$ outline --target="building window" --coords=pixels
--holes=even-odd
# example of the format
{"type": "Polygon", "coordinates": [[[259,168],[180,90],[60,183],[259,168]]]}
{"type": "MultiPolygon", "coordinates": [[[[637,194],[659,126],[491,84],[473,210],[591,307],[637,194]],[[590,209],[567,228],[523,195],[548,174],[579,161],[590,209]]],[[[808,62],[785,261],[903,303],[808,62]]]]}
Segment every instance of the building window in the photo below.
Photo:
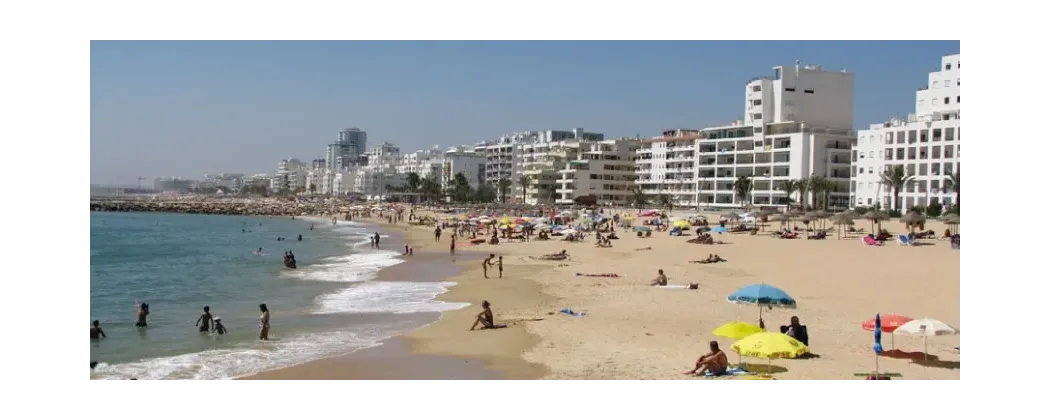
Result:
{"type": "Polygon", "coordinates": [[[908,142],[909,144],[914,143],[917,141],[917,131],[915,130],[909,130],[908,133],[908,142]]]}
{"type": "Polygon", "coordinates": [[[899,144],[903,144],[905,140],[905,132],[903,131],[898,131],[896,137],[896,143],[899,144]]]}
{"type": "Polygon", "coordinates": [[[945,70],[951,70],[951,63],[947,63],[945,66],[945,70]]]}
{"type": "Polygon", "coordinates": [[[941,146],[933,146],[931,152],[933,160],[934,159],[940,159],[941,155],[941,146]]]}
{"type": "Polygon", "coordinates": [[[956,103],[961,103],[961,96],[957,96],[956,101],[956,103]]]}
{"type": "Polygon", "coordinates": [[[954,128],[950,127],[944,129],[945,139],[945,141],[953,141],[955,138],[955,133],[954,128]]]}
{"type": "Polygon", "coordinates": [[[761,120],[762,118],[762,114],[760,113],[756,113],[758,114],[753,114],[753,119],[757,120],[761,120]]]}
{"type": "Polygon", "coordinates": [[[946,159],[949,158],[953,158],[953,146],[949,145],[945,145],[947,146],[944,146],[944,156],[946,159]]]}
{"type": "Polygon", "coordinates": [[[860,153],[859,157],[861,158],[859,159],[863,159],[864,157],[864,153],[860,153]]]}
{"type": "Polygon", "coordinates": [[[884,152],[884,159],[887,160],[893,160],[893,149],[887,148],[884,152]]]}
{"type": "Polygon", "coordinates": [[[872,167],[868,167],[868,173],[874,173],[873,169],[872,167]]]}
{"type": "Polygon", "coordinates": [[[760,92],[761,90],[761,85],[755,85],[752,87],[752,91],[755,92],[760,92]]]}
{"type": "Polygon", "coordinates": [[[946,105],[950,103],[950,98],[948,97],[944,97],[943,99],[943,103],[946,105]]]}
{"type": "Polygon", "coordinates": [[[961,83],[960,82],[961,79],[957,79],[956,82],[956,86],[960,86],[961,83]]]}
{"type": "Polygon", "coordinates": [[[938,81],[934,81],[932,84],[932,88],[935,89],[937,89],[939,87],[939,83],[938,81]]]}
{"type": "Polygon", "coordinates": [[[812,89],[806,89],[805,88],[804,93],[809,94],[814,94],[814,90],[812,89]]]}
{"type": "Polygon", "coordinates": [[[918,102],[919,107],[921,107],[925,106],[925,101],[921,99],[918,102]]]}
{"type": "Polygon", "coordinates": [[[946,88],[951,87],[951,83],[950,80],[945,80],[944,83],[944,87],[946,88]]]}
{"type": "Polygon", "coordinates": [[[752,100],[752,105],[754,106],[758,106],[762,105],[762,101],[759,99],[755,99],[757,100],[752,100]]]}
{"type": "Polygon", "coordinates": [[[864,173],[864,168],[862,167],[859,168],[859,173],[862,174],[864,173]]]}
{"type": "Polygon", "coordinates": [[[790,92],[795,92],[795,88],[785,88],[785,91],[790,92]]]}
{"type": "Polygon", "coordinates": [[[940,141],[942,136],[942,130],[940,129],[933,129],[933,140],[936,141],[940,141]]]}
{"type": "Polygon", "coordinates": [[[928,141],[928,134],[927,130],[920,130],[919,132],[920,138],[920,142],[924,143],[928,141]]]}
{"type": "Polygon", "coordinates": [[[892,144],[893,140],[893,133],[891,132],[887,133],[885,133],[886,138],[885,139],[885,144],[892,144]]]}

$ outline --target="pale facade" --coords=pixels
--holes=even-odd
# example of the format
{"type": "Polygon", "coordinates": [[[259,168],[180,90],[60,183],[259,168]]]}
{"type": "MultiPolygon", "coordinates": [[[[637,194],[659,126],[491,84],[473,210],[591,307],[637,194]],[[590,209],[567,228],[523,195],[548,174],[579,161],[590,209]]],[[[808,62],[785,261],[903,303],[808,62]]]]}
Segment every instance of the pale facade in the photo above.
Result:
{"type": "Polygon", "coordinates": [[[576,198],[589,195],[594,195],[599,205],[626,205],[632,197],[636,178],[634,159],[641,142],[637,139],[626,138],[594,141],[582,140],[573,159],[564,162],[564,167],[558,171],[555,181],[554,200],[556,204],[573,204],[576,198]]]}
{"type": "Polygon", "coordinates": [[[462,173],[467,180],[471,188],[476,189],[482,184],[486,183],[485,172],[488,165],[487,158],[474,152],[465,148],[451,148],[444,153],[440,164],[440,183],[444,189],[452,188],[456,174],[462,173]]]}
{"type": "Polygon", "coordinates": [[[851,155],[851,205],[856,206],[879,206],[890,209],[894,206],[893,191],[881,182],[882,174],[892,166],[902,165],[914,181],[900,192],[900,203],[904,210],[916,206],[925,206],[937,200],[946,207],[953,205],[954,193],[946,188],[945,181],[951,174],[960,171],[961,140],[959,78],[960,55],[942,56],[939,70],[929,74],[927,88],[916,91],[916,112],[902,119],[893,119],[884,123],[871,125],[869,129],[860,131],[851,155]]]}

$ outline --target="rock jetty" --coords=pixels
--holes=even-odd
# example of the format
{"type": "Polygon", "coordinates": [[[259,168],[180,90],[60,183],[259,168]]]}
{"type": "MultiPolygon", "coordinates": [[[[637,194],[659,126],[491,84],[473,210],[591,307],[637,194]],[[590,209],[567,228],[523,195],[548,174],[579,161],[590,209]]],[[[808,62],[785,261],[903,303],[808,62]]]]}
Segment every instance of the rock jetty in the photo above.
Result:
{"type": "Polygon", "coordinates": [[[166,199],[130,200],[103,199],[105,200],[91,200],[90,207],[91,211],[109,212],[148,212],[223,215],[260,216],[294,216],[339,214],[350,211],[349,203],[343,202],[309,201],[290,201],[267,199],[238,199],[212,200],[166,199]]]}

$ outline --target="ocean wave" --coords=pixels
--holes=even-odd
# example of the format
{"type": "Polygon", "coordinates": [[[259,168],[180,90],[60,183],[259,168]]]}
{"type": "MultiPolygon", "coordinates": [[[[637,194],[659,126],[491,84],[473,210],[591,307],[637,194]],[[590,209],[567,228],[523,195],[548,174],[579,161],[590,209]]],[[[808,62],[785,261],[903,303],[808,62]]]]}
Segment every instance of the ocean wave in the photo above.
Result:
{"type": "Polygon", "coordinates": [[[317,309],[312,312],[316,314],[337,313],[393,313],[397,314],[443,312],[461,309],[470,305],[469,303],[442,302],[434,299],[457,283],[451,282],[367,282],[345,289],[320,296],[316,299],[317,309]]]}
{"type": "Polygon", "coordinates": [[[408,331],[411,327],[410,323],[377,325],[359,325],[352,330],[318,333],[310,333],[282,338],[276,341],[261,342],[257,341],[243,343],[233,348],[226,348],[111,365],[100,363],[91,373],[91,379],[127,379],[134,378],[142,380],[163,379],[210,380],[242,377],[268,370],[291,366],[322,358],[335,356],[380,345],[382,340],[408,331]]]}
{"type": "Polygon", "coordinates": [[[342,256],[325,258],[319,263],[309,265],[293,271],[285,271],[282,275],[307,280],[329,282],[361,282],[374,279],[381,269],[402,263],[403,259],[397,258],[402,254],[391,251],[375,251],[358,253],[342,256]]]}

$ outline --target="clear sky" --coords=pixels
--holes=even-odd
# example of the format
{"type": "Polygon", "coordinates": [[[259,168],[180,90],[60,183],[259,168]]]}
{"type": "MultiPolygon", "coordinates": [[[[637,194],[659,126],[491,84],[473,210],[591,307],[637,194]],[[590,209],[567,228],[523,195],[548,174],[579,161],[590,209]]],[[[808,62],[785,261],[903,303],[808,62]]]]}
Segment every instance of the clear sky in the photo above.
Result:
{"type": "Polygon", "coordinates": [[[223,42],[95,41],[91,43],[91,183],[135,185],[137,177],[176,176],[198,179],[208,172],[272,172],[281,158],[319,158],[341,128],[358,127],[368,132],[370,146],[387,140],[408,151],[440,145],[444,147],[493,139],[506,132],[580,127],[609,136],[652,136],[671,128],[700,128],[741,118],[744,110],[743,85],[753,76],[772,74],[772,66],[793,64],[795,60],[855,72],[855,120],[858,128],[914,111],[914,91],[926,85],[927,73],[938,69],[940,56],[959,53],[960,41],[829,42],[725,42],[721,41],[627,42],[297,42],[223,42]]]}

